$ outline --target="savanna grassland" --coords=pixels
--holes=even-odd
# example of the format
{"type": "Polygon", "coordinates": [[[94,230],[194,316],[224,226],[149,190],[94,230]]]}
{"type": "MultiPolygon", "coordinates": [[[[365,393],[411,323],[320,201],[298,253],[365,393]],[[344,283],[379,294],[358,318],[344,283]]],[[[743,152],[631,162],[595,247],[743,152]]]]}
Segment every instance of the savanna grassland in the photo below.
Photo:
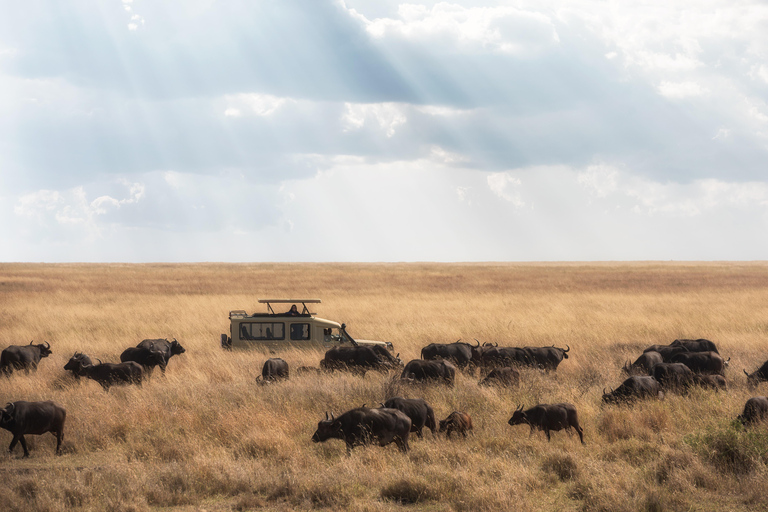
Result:
{"type": "MultiPolygon", "coordinates": [[[[32,457],[22,460],[19,446],[11,456],[0,454],[0,509],[12,511],[109,510],[401,510],[459,511],[554,510],[768,510],[768,426],[745,429],[734,421],[749,396],[768,394],[768,384],[749,390],[742,369],[751,371],[768,358],[768,263],[630,263],[624,264],[274,264],[84,265],[0,264],[0,346],[48,341],[53,351],[36,373],[0,378],[0,405],[15,400],[55,400],[68,410],[63,456],[55,457],[53,435],[28,436],[32,457]],[[261,387],[255,381],[268,354],[254,351],[223,351],[219,345],[220,334],[228,331],[228,310],[264,311],[257,298],[322,298],[317,315],[345,323],[353,337],[391,341],[405,362],[416,357],[428,343],[477,340],[511,346],[571,346],[570,356],[554,373],[522,370],[522,385],[513,389],[480,388],[477,375],[460,374],[454,387],[397,384],[395,376],[370,373],[363,378],[346,374],[295,377],[284,383],[261,387]],[[365,403],[374,405],[396,394],[427,399],[440,419],[457,409],[471,414],[476,430],[465,440],[413,436],[407,456],[390,447],[358,447],[348,458],[342,441],[314,444],[309,439],[326,410],[338,413],[365,403]],[[649,345],[699,337],[713,339],[730,363],[728,393],[701,390],[628,406],[601,407],[602,387],[617,387],[625,377],[619,368],[649,345]],[[176,337],[188,351],[171,359],[165,377],[158,371],[141,387],[114,387],[107,393],[93,381],[76,381],[61,368],[76,350],[115,363],[123,350],[146,338],[176,337]],[[576,436],[557,431],[549,444],[543,434],[506,424],[517,404],[572,402],[578,409],[587,445],[581,446],[576,436]]],[[[279,353],[291,366],[319,364],[321,352],[294,350],[279,353]]],[[[2,429],[0,443],[4,452],[12,436],[2,429]]]]}

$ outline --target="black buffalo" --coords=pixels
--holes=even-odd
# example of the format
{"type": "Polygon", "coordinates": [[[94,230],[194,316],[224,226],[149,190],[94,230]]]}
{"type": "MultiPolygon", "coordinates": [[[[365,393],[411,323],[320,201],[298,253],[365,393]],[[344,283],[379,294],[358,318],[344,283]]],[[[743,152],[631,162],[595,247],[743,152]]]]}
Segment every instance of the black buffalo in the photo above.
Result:
{"type": "Polygon", "coordinates": [[[411,420],[411,432],[415,432],[419,438],[422,438],[422,431],[424,427],[428,427],[434,436],[436,429],[436,422],[433,409],[424,399],[410,399],[399,397],[392,397],[382,404],[383,408],[395,409],[399,410],[408,416],[411,420]]]}
{"type": "Polygon", "coordinates": [[[698,339],[694,340],[690,339],[679,339],[672,342],[669,346],[685,347],[689,352],[714,352],[720,354],[714,342],[706,339],[698,339]]]}
{"type": "Polygon", "coordinates": [[[456,367],[450,362],[443,360],[430,361],[428,360],[415,359],[410,361],[405,367],[401,375],[401,379],[413,382],[422,382],[435,381],[453,385],[456,371],[456,367]]]}
{"type": "Polygon", "coordinates": [[[369,444],[376,442],[381,446],[394,442],[402,452],[407,452],[409,448],[408,443],[409,434],[411,429],[411,419],[404,413],[396,409],[384,408],[373,409],[365,407],[361,407],[347,411],[338,417],[330,416],[326,413],[326,419],[319,422],[317,429],[312,437],[312,442],[323,442],[332,438],[344,440],[349,455],[354,446],[369,444]]]}
{"type": "Polygon", "coordinates": [[[573,427],[578,434],[582,444],[584,444],[583,435],[583,431],[579,424],[578,419],[577,412],[574,406],[568,403],[561,403],[557,404],[539,404],[524,411],[522,406],[515,410],[508,423],[512,426],[523,424],[529,424],[532,436],[535,428],[544,431],[549,442],[551,441],[550,432],[565,429],[569,431],[573,427]]]}
{"type": "Polygon", "coordinates": [[[447,344],[432,343],[421,349],[421,358],[425,360],[447,360],[451,362],[459,368],[463,369],[470,365],[473,360],[473,346],[467,343],[458,341],[453,343],[447,344]]]}
{"type": "Polygon", "coordinates": [[[744,372],[747,377],[747,382],[749,387],[753,389],[761,382],[768,381],[768,360],[763,365],[750,375],[745,369],[744,372]]]}
{"type": "Polygon", "coordinates": [[[743,413],[736,418],[744,424],[753,423],[761,421],[768,417],[768,397],[762,396],[749,398],[745,405],[743,413]]]}
{"type": "Polygon", "coordinates": [[[76,352],[64,367],[65,370],[71,371],[73,375],[76,379],[80,379],[79,369],[83,366],[90,366],[93,364],[92,361],[88,355],[80,352],[76,352]]]}
{"type": "Polygon", "coordinates": [[[12,345],[3,350],[0,354],[0,372],[4,373],[8,376],[15,370],[24,369],[28,375],[30,369],[36,370],[41,358],[48,357],[52,352],[48,343],[33,345],[31,340],[29,345],[23,346],[12,345]]]}
{"type": "Polygon", "coordinates": [[[76,353],[66,365],[64,369],[70,369],[79,376],[86,377],[98,382],[107,392],[112,385],[125,384],[136,384],[141,385],[144,373],[143,367],[139,364],[133,361],[117,363],[101,363],[100,360],[98,365],[87,365],[76,353]]]}
{"type": "Polygon", "coordinates": [[[526,358],[528,365],[538,367],[548,371],[552,370],[556,370],[558,366],[564,358],[568,358],[568,353],[571,349],[567,344],[565,349],[556,347],[553,345],[549,347],[524,347],[526,358]]]}
{"type": "Polygon", "coordinates": [[[264,383],[274,382],[282,380],[287,380],[289,377],[289,367],[286,361],[281,358],[269,358],[264,364],[262,369],[261,382],[264,383]]]}
{"type": "Polygon", "coordinates": [[[166,362],[165,354],[161,351],[145,347],[132,347],[125,350],[120,356],[120,362],[127,362],[132,361],[141,365],[149,375],[152,371],[157,366],[164,367],[166,362]]]}
{"type": "Polygon", "coordinates": [[[14,435],[9,447],[9,453],[13,450],[17,443],[20,442],[24,453],[23,457],[29,457],[29,452],[24,435],[40,435],[50,432],[56,436],[57,442],[55,453],[61,455],[61,444],[64,436],[63,432],[66,412],[61,406],[51,401],[33,402],[17,401],[12,403],[8,403],[4,409],[0,410],[0,427],[9,431],[14,435]]]}
{"type": "Polygon", "coordinates": [[[321,369],[333,371],[334,370],[347,370],[363,374],[370,370],[386,372],[397,367],[397,363],[381,355],[371,346],[357,345],[359,346],[337,346],[326,351],[324,358],[320,362],[321,369]]]}
{"type": "Polygon", "coordinates": [[[690,352],[688,353],[682,353],[678,354],[671,359],[671,362],[684,364],[694,372],[704,374],[718,374],[723,375],[725,366],[727,366],[729,360],[725,361],[717,352],[690,352]]]}
{"type": "Polygon", "coordinates": [[[515,369],[510,367],[505,367],[501,368],[495,368],[490,371],[485,378],[480,381],[479,384],[485,386],[494,385],[511,387],[519,384],[520,376],[519,372],[515,369]]]}
{"type": "Polygon", "coordinates": [[[694,382],[694,374],[689,367],[681,363],[659,363],[652,368],[652,375],[664,389],[680,389],[689,387],[694,382]]]}
{"type": "Polygon", "coordinates": [[[660,383],[652,376],[631,376],[624,381],[619,387],[607,394],[604,389],[602,399],[604,403],[613,403],[628,402],[644,398],[662,398],[663,396],[660,383]]]}
{"type": "Polygon", "coordinates": [[[626,373],[631,374],[639,373],[644,375],[648,375],[653,367],[654,365],[664,362],[661,354],[655,351],[649,351],[642,354],[630,365],[628,361],[624,366],[623,369],[626,373]]]}
{"type": "Polygon", "coordinates": [[[159,366],[164,374],[169,360],[173,356],[182,354],[186,352],[185,348],[174,338],[172,341],[165,339],[145,339],[136,346],[140,348],[143,347],[152,350],[162,352],[165,361],[159,366]]]}
{"type": "Polygon", "coordinates": [[[451,433],[455,432],[466,437],[469,431],[473,430],[473,426],[471,418],[467,413],[459,411],[452,412],[446,419],[439,422],[439,432],[446,432],[446,437],[450,438],[451,433]]]}
{"type": "Polygon", "coordinates": [[[524,348],[514,347],[485,346],[483,350],[480,359],[482,366],[489,367],[502,367],[516,365],[526,366],[530,364],[530,359],[527,352],[524,348]]]}
{"type": "Polygon", "coordinates": [[[644,350],[644,352],[652,352],[650,351],[658,352],[662,356],[663,362],[671,362],[672,358],[678,354],[690,352],[683,346],[656,345],[652,345],[644,350]]]}
{"type": "Polygon", "coordinates": [[[713,389],[716,391],[723,390],[727,390],[727,382],[724,376],[716,374],[705,375],[695,374],[692,384],[705,388],[713,389]]]}

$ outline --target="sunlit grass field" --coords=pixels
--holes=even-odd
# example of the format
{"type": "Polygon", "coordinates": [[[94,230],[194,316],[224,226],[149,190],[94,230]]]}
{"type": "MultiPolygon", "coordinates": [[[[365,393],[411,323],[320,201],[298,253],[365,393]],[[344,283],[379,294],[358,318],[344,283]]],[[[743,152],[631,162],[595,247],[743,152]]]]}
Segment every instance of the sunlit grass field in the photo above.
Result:
{"type": "MultiPolygon", "coordinates": [[[[0,346],[48,341],[53,351],[36,373],[0,378],[0,405],[17,400],[55,400],[67,410],[63,456],[54,456],[54,436],[27,436],[32,457],[22,460],[20,446],[8,457],[9,432],[0,429],[0,510],[53,511],[77,509],[98,511],[187,510],[501,510],[768,510],[768,425],[744,429],[734,421],[749,396],[768,394],[768,383],[750,391],[742,370],[753,371],[768,358],[768,263],[489,264],[296,264],[62,265],[0,264],[0,346]],[[352,337],[391,341],[405,362],[416,357],[429,342],[478,341],[510,346],[571,346],[570,356],[552,373],[523,369],[521,386],[511,389],[480,388],[479,375],[460,374],[454,387],[398,385],[395,374],[295,376],[286,382],[262,387],[255,380],[268,353],[253,351],[222,351],[219,334],[228,332],[228,310],[264,311],[257,298],[321,298],[323,303],[311,308],[321,317],[346,323],[352,337]],[[622,383],[621,366],[651,344],[667,344],[677,338],[712,339],[730,361],[728,393],[701,390],[628,406],[601,407],[602,389],[622,383]],[[373,406],[393,395],[426,398],[440,420],[456,409],[471,414],[475,433],[466,439],[412,436],[407,456],[391,446],[356,448],[348,458],[341,440],[315,444],[309,440],[326,411],[338,413],[363,404],[373,406]],[[142,387],[116,387],[105,393],[95,381],[74,381],[62,368],[75,350],[115,363],[121,352],[144,338],[177,338],[188,351],[171,359],[164,378],[158,370],[142,387]],[[555,431],[549,444],[543,434],[506,424],[516,406],[571,401],[579,413],[587,445],[580,445],[577,436],[555,431]]],[[[318,366],[321,351],[292,350],[279,353],[291,366],[318,366]]]]}

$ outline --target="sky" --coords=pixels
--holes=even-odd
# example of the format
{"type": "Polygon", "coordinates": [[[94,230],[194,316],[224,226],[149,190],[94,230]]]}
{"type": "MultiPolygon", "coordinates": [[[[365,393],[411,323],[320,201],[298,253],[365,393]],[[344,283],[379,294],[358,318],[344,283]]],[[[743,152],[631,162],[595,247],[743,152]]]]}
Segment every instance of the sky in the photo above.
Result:
{"type": "Polygon", "coordinates": [[[768,253],[768,3],[755,1],[466,1],[406,3],[387,0],[77,0],[0,0],[0,262],[598,261],[635,260],[766,260],[768,253]]]}

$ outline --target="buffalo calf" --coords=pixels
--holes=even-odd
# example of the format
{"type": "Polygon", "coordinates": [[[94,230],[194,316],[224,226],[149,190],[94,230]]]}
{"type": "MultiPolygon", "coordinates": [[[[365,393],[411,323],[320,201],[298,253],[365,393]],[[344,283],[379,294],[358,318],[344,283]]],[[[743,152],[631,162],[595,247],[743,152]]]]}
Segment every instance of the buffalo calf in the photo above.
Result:
{"type": "Polygon", "coordinates": [[[469,431],[473,430],[473,424],[470,416],[466,413],[458,411],[451,412],[446,419],[439,422],[439,432],[446,432],[446,437],[450,438],[451,433],[455,432],[466,437],[469,431]]]}

